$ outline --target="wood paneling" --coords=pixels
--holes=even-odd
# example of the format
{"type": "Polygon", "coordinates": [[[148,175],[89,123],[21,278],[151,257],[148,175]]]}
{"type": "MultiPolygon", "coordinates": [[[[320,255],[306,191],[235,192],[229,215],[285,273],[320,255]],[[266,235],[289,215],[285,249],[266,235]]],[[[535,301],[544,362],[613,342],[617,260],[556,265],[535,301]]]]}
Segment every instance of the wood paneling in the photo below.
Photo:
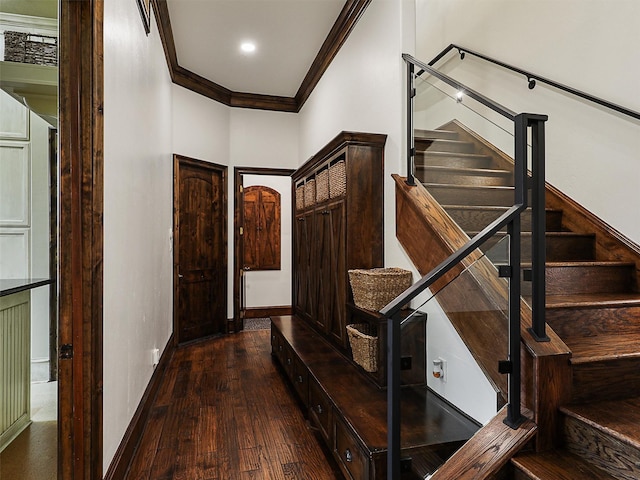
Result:
{"type": "Polygon", "coordinates": [[[273,316],[288,315],[292,314],[292,306],[271,306],[269,307],[256,307],[246,308],[244,317],[245,319],[254,318],[267,318],[273,316]]]}

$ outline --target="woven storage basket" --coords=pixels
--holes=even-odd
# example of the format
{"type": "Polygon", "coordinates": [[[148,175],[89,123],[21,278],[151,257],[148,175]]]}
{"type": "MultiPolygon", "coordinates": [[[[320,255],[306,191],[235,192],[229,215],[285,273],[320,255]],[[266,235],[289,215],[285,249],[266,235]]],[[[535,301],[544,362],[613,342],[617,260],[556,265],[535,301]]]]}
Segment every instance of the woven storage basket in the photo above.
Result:
{"type": "Polygon", "coordinates": [[[357,306],[361,308],[373,311],[378,311],[405,290],[412,284],[412,273],[406,269],[393,268],[378,268],[366,270],[362,269],[349,270],[349,277],[353,293],[354,301],[357,306]]]}
{"type": "Polygon", "coordinates": [[[315,179],[311,179],[306,181],[304,188],[304,192],[305,206],[307,207],[315,205],[316,185],[315,179]]]}
{"type": "Polygon", "coordinates": [[[296,210],[302,210],[304,207],[304,185],[302,184],[298,186],[297,185],[295,192],[295,200],[296,210]]]}
{"type": "Polygon", "coordinates": [[[316,175],[316,201],[321,202],[329,199],[329,172],[327,168],[325,168],[316,175]]]}
{"type": "Polygon", "coordinates": [[[376,372],[378,368],[377,364],[378,348],[378,337],[369,335],[370,329],[369,324],[353,324],[346,327],[354,361],[361,366],[366,372],[376,372]]]}
{"type": "Polygon", "coordinates": [[[53,66],[57,66],[57,58],[58,50],[57,37],[9,31],[4,31],[5,44],[4,57],[5,61],[9,61],[21,63],[53,66]]]}
{"type": "Polygon", "coordinates": [[[346,173],[345,164],[344,160],[340,160],[334,164],[329,167],[329,193],[331,198],[334,198],[346,195],[346,173]]]}

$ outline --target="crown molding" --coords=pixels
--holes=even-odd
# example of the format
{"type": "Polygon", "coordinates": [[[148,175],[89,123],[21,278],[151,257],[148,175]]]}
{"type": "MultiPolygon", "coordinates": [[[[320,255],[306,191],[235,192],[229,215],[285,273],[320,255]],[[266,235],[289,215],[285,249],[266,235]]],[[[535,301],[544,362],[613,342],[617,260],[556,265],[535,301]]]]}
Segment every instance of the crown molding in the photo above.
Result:
{"type": "Polygon", "coordinates": [[[235,92],[180,66],[178,61],[167,2],[167,0],[152,0],[156,23],[158,27],[171,77],[173,83],[231,107],[256,109],[297,113],[302,107],[337,53],[372,0],[347,0],[342,10],[320,49],[294,97],[275,96],[244,92],[235,92]]]}

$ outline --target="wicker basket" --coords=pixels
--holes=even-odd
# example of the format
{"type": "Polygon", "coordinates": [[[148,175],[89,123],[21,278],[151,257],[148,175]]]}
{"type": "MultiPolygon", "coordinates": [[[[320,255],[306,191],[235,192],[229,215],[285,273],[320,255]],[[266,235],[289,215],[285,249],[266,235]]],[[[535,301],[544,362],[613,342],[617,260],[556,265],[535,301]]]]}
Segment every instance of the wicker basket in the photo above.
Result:
{"type": "Polygon", "coordinates": [[[4,58],[7,61],[30,64],[53,66],[57,66],[57,58],[58,50],[57,37],[9,31],[5,31],[4,34],[5,43],[4,58]]]}
{"type": "Polygon", "coordinates": [[[405,290],[412,284],[412,272],[399,268],[376,268],[368,270],[361,269],[349,270],[349,277],[353,293],[354,301],[357,306],[361,308],[373,311],[378,311],[405,290]]]}
{"type": "Polygon", "coordinates": [[[346,193],[346,175],[345,162],[344,160],[340,160],[329,167],[329,193],[331,198],[334,198],[344,196],[346,193]]]}
{"type": "Polygon", "coordinates": [[[378,348],[378,337],[369,335],[370,327],[368,324],[353,324],[346,327],[354,361],[361,366],[366,371],[371,373],[376,372],[378,368],[377,364],[378,348]]]}
{"type": "Polygon", "coordinates": [[[316,175],[316,198],[317,202],[322,202],[329,199],[329,173],[328,168],[325,168],[316,175]]]}
{"type": "Polygon", "coordinates": [[[304,184],[301,184],[296,187],[295,194],[295,200],[296,210],[302,210],[304,207],[304,184]]]}
{"type": "Polygon", "coordinates": [[[304,198],[306,207],[312,206],[315,204],[316,188],[316,184],[315,179],[310,179],[306,181],[304,188],[304,198]]]}

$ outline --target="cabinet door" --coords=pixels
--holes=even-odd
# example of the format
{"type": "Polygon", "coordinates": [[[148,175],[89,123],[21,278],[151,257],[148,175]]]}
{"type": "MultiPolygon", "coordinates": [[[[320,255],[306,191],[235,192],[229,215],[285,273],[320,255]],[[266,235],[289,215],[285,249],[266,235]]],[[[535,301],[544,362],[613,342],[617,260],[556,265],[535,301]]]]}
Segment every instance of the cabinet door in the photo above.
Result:
{"type": "Polygon", "coordinates": [[[330,219],[330,211],[324,207],[315,211],[314,220],[315,252],[315,267],[313,271],[316,279],[315,315],[313,319],[321,331],[327,332],[330,322],[332,283],[333,279],[331,275],[332,255],[331,247],[332,243],[330,219]]]}
{"type": "Polygon", "coordinates": [[[329,294],[328,331],[334,341],[341,345],[346,347],[346,316],[347,284],[348,280],[346,268],[346,250],[345,211],[343,201],[329,205],[328,209],[329,248],[330,252],[328,261],[330,269],[329,294]]]}
{"type": "Polygon", "coordinates": [[[309,212],[296,217],[295,253],[296,257],[296,263],[294,283],[296,298],[296,310],[298,314],[307,319],[312,318],[313,312],[312,304],[314,303],[314,282],[312,266],[316,261],[312,261],[314,248],[312,243],[313,239],[313,212],[309,212]]]}

